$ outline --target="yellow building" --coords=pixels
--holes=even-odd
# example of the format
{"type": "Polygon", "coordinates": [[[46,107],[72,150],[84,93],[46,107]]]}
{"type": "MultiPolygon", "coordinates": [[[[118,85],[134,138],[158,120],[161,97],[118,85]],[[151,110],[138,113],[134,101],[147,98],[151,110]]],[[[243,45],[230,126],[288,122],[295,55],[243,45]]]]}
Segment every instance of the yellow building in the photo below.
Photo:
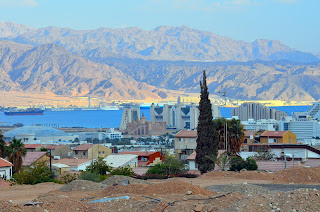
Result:
{"type": "Polygon", "coordinates": [[[273,143],[290,144],[295,144],[297,143],[297,139],[295,134],[290,131],[266,131],[260,135],[260,143],[273,143]]]}
{"type": "Polygon", "coordinates": [[[106,157],[112,154],[112,150],[102,145],[96,144],[95,145],[89,144],[83,144],[78,146],[73,149],[74,157],[78,158],[79,159],[96,159],[99,157],[105,158],[106,157]]]}

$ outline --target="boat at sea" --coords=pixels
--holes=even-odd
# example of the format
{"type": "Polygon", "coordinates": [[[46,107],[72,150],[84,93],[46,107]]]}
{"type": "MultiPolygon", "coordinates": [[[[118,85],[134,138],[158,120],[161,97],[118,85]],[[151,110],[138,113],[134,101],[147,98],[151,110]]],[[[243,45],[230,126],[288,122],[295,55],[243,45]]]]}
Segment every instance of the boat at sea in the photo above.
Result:
{"type": "Polygon", "coordinates": [[[8,116],[23,115],[43,115],[44,110],[43,110],[39,108],[28,108],[26,109],[9,109],[5,111],[4,110],[4,114],[8,116]]]}
{"type": "Polygon", "coordinates": [[[104,107],[100,107],[99,110],[119,110],[119,107],[115,106],[102,106],[104,107]]]}

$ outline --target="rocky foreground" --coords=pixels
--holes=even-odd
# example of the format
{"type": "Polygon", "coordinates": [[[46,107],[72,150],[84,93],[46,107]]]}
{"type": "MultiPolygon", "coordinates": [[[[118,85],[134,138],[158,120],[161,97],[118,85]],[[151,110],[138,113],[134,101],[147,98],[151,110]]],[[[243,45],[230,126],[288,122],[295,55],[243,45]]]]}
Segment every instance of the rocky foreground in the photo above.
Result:
{"type": "Polygon", "coordinates": [[[0,189],[0,208],[4,211],[118,211],[137,211],[141,212],[146,211],[224,211],[319,211],[320,205],[320,168],[303,168],[299,167],[285,170],[274,173],[260,172],[243,172],[239,173],[231,172],[212,172],[194,179],[176,178],[165,180],[157,180],[145,181],[119,176],[114,176],[101,183],[95,183],[87,181],[76,180],[66,185],[60,185],[49,183],[32,186],[14,186],[0,189]],[[35,198],[32,198],[32,192],[39,192],[40,188],[42,193],[35,198]],[[93,202],[106,200],[106,198],[117,198],[108,202],[93,202]],[[24,206],[24,203],[32,201],[31,206],[24,206]],[[47,192],[46,187],[51,191],[47,192]],[[24,194],[24,198],[20,199],[24,194]],[[120,197],[124,199],[116,199],[120,197]]]}

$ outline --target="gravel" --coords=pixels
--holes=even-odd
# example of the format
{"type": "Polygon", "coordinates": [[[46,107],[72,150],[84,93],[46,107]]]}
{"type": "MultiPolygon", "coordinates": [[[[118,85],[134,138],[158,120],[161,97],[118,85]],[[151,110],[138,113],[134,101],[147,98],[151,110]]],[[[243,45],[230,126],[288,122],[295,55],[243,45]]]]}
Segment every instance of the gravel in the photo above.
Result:
{"type": "Polygon", "coordinates": [[[251,194],[249,195],[256,194],[268,194],[270,193],[269,190],[264,188],[260,186],[249,184],[232,184],[228,185],[219,185],[207,186],[206,189],[217,192],[236,192],[242,194],[251,194]]]}
{"type": "Polygon", "coordinates": [[[151,183],[145,180],[141,180],[126,176],[118,175],[114,175],[105,180],[100,183],[108,185],[122,184],[120,183],[118,182],[120,181],[129,181],[129,184],[151,184],[151,183]]]}
{"type": "Polygon", "coordinates": [[[106,189],[108,185],[105,185],[100,183],[96,183],[91,181],[83,180],[75,180],[65,185],[59,189],[64,192],[77,191],[94,191],[104,189],[106,189]]]}

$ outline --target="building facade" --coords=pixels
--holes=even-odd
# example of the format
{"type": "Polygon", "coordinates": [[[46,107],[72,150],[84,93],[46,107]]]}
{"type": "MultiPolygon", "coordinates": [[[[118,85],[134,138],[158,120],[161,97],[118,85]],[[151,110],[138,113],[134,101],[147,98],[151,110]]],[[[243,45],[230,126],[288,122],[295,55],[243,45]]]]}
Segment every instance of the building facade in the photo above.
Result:
{"type": "MultiPolygon", "coordinates": [[[[176,129],[194,129],[197,127],[198,123],[199,111],[198,106],[194,104],[186,105],[182,103],[177,103],[179,104],[172,105],[164,104],[163,107],[157,106],[159,105],[152,104],[150,110],[150,118],[152,123],[161,122],[165,122],[167,126],[167,128],[176,129]]],[[[220,117],[220,113],[219,108],[217,105],[212,105],[212,110],[213,118],[217,118],[220,117]]]]}
{"type": "Polygon", "coordinates": [[[179,159],[184,161],[193,153],[196,148],[197,144],[196,142],[197,136],[197,131],[193,130],[188,131],[184,130],[181,131],[175,135],[174,144],[175,153],[179,158],[179,159]]]}
{"type": "Polygon", "coordinates": [[[242,104],[238,107],[234,109],[232,109],[232,116],[236,116],[242,121],[246,121],[249,119],[259,120],[264,119],[272,119],[279,120],[283,117],[288,116],[285,112],[273,109],[274,108],[269,108],[259,103],[248,102],[242,104]]]}

